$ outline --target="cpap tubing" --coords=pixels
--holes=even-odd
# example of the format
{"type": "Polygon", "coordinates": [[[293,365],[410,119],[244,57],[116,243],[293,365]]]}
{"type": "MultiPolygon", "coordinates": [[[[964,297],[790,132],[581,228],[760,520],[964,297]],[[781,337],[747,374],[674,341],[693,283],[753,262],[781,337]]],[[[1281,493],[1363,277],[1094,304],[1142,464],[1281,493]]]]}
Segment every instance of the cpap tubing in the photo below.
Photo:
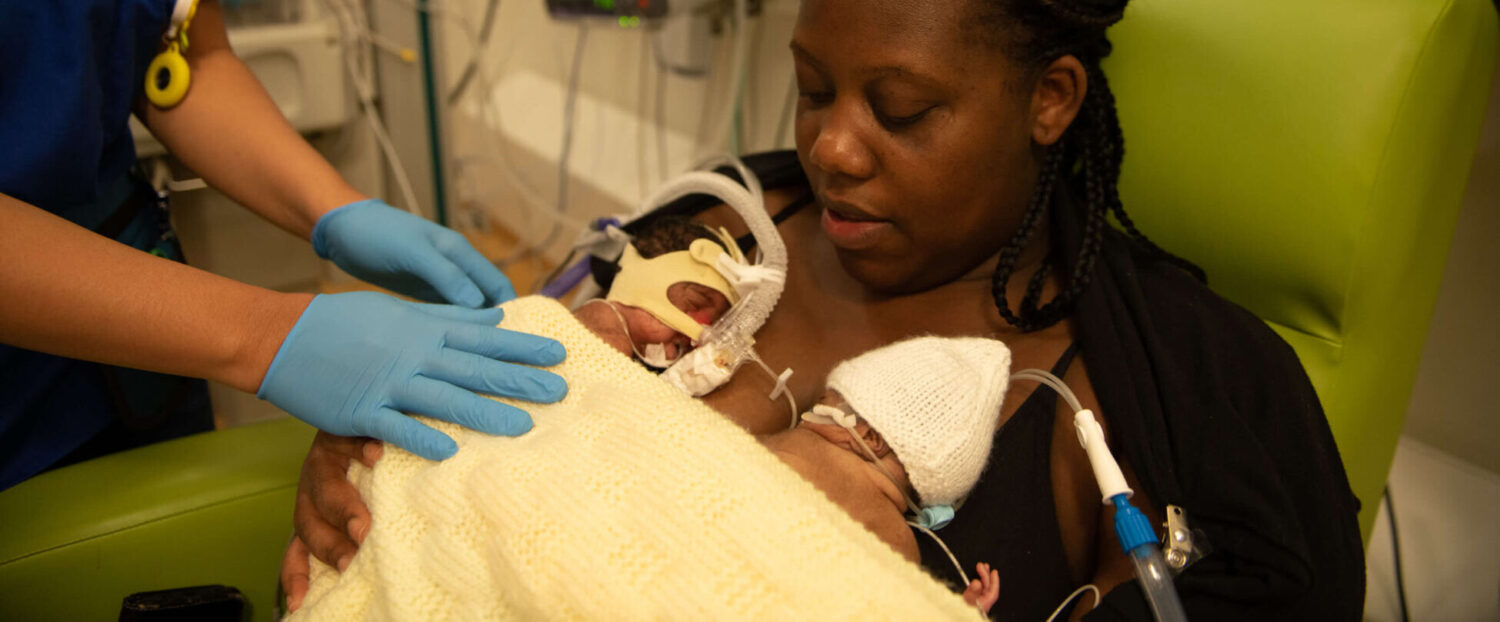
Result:
{"type": "Polygon", "coordinates": [[[1115,526],[1125,554],[1131,559],[1137,579],[1158,622],[1183,622],[1187,620],[1168,569],[1158,546],[1150,521],[1127,500],[1133,493],[1126,484],[1122,473],[1105,442],[1102,429],[1091,411],[1083,408],[1076,397],[1061,379],[1044,370],[1026,369],[1010,374],[1011,383],[1019,379],[1033,380],[1051,388],[1062,396],[1075,413],[1075,423],[1080,443],[1087,453],[1104,501],[1115,506],[1115,526]]]}

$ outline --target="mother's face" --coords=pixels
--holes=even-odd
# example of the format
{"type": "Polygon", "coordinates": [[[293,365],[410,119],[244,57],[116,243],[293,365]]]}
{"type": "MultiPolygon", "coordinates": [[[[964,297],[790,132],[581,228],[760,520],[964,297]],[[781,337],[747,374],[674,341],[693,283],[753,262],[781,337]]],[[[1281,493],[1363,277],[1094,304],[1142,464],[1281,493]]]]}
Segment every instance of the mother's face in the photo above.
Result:
{"type": "Polygon", "coordinates": [[[1030,94],[1020,70],[995,46],[977,38],[965,0],[804,0],[791,43],[799,92],[795,140],[800,159],[823,209],[822,224],[846,271],[870,288],[889,293],[921,291],[956,279],[999,251],[1015,228],[1030,196],[1037,168],[1031,146],[1034,121],[1030,94]]]}

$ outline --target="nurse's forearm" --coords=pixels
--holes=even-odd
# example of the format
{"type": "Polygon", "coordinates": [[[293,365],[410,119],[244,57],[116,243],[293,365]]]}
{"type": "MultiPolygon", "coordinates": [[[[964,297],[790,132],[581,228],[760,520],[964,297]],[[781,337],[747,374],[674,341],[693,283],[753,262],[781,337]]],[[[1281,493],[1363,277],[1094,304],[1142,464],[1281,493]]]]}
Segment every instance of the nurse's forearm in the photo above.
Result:
{"type": "Polygon", "coordinates": [[[256,391],[279,346],[310,301],[311,295],[278,293],[240,283],[129,248],[13,198],[0,194],[0,343],[71,357],[161,372],[212,379],[248,392],[256,391]]]}
{"type": "Polygon", "coordinates": [[[209,184],[289,232],[307,239],[318,218],[331,209],[366,197],[347,184],[335,169],[292,128],[257,79],[229,48],[218,4],[203,1],[189,31],[191,45],[186,54],[191,70],[191,86],[182,103],[166,111],[144,103],[136,109],[149,129],[171,152],[209,184]]]}

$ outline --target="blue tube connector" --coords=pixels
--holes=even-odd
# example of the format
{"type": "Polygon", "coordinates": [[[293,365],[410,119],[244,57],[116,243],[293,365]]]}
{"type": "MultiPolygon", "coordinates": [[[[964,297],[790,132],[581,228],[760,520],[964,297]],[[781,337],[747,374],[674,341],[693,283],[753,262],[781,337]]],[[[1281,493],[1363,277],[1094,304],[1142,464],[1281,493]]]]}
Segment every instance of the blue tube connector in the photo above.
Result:
{"type": "Polygon", "coordinates": [[[1126,494],[1116,494],[1110,498],[1116,509],[1115,518],[1115,528],[1124,553],[1133,563],[1137,580],[1158,622],[1186,622],[1186,616],[1174,587],[1172,578],[1160,551],[1149,519],[1129,502],[1126,494]]]}
{"type": "Polygon", "coordinates": [[[1148,518],[1130,503],[1126,494],[1117,494],[1110,498],[1116,510],[1114,520],[1115,529],[1124,553],[1127,555],[1140,546],[1148,544],[1154,545],[1157,539],[1148,518]]]}

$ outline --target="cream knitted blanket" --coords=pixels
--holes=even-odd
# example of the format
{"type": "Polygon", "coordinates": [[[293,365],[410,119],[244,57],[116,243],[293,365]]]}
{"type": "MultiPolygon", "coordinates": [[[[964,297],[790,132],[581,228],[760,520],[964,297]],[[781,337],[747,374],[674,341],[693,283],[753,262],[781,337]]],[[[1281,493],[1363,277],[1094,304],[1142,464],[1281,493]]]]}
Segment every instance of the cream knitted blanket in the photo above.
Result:
{"type": "Polygon", "coordinates": [[[554,370],[570,381],[569,395],[556,405],[524,405],[534,418],[534,429],[517,438],[494,437],[425,419],[454,438],[460,447],[455,457],[436,464],[390,446],[373,471],[356,464],[350,474],[373,513],[373,526],[352,564],[343,575],[314,560],[310,592],[293,620],[395,620],[922,619],[975,619],[977,612],[871,534],[762,447],[751,435],[608,347],[552,300],[534,297],[507,302],[502,327],[554,337],[567,347],[568,359],[554,370]]]}

